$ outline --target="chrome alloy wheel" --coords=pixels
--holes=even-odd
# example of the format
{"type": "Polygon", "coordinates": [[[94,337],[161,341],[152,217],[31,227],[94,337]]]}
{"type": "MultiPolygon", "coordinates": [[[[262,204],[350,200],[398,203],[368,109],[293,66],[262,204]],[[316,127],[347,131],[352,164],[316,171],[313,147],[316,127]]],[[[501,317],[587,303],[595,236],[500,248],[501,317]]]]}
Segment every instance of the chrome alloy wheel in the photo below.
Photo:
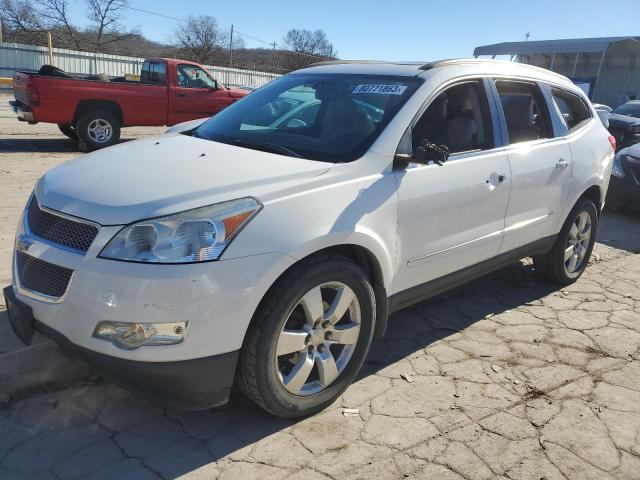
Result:
{"type": "Polygon", "coordinates": [[[576,218],[570,229],[564,256],[566,273],[570,274],[574,273],[580,269],[583,265],[584,260],[589,247],[592,231],[592,223],[590,213],[582,211],[576,218]]]}
{"type": "Polygon", "coordinates": [[[105,143],[109,142],[113,135],[113,129],[111,124],[107,120],[101,119],[93,119],[89,124],[87,128],[87,132],[92,141],[98,144],[105,143]]]}
{"type": "Polygon", "coordinates": [[[351,288],[341,282],[330,282],[316,286],[305,294],[290,313],[279,336],[276,351],[276,365],[278,376],[284,387],[291,394],[302,396],[316,394],[332,384],[347,366],[355,350],[361,328],[361,309],[356,295],[351,288]]]}

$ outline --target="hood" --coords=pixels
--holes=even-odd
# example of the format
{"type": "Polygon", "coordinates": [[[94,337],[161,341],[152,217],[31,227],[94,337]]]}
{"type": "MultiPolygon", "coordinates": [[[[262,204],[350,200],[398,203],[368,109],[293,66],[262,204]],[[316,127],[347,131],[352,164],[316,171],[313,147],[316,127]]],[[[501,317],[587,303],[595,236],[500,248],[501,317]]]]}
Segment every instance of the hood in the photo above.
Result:
{"type": "Polygon", "coordinates": [[[630,116],[611,113],[609,116],[609,122],[611,126],[618,127],[625,127],[636,124],[640,124],[640,119],[635,117],[630,116]]]}
{"type": "Polygon", "coordinates": [[[253,196],[259,200],[264,196],[293,188],[329,170],[334,164],[284,156],[233,146],[175,133],[126,143],[94,152],[65,163],[47,172],[40,180],[36,188],[36,197],[44,206],[105,225],[120,225],[147,218],[173,213],[246,196],[253,196]]]}

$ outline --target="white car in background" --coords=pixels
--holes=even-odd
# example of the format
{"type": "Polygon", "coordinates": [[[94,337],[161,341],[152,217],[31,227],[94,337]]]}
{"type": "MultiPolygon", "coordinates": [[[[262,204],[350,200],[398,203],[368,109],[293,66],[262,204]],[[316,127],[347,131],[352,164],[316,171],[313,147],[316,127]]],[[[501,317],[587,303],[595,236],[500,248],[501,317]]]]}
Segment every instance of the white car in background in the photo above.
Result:
{"type": "Polygon", "coordinates": [[[183,409],[202,409],[225,403],[234,384],[267,411],[286,418],[312,414],[331,404],[353,381],[365,360],[373,338],[384,334],[389,314],[526,256],[533,256],[536,270],[558,284],[573,283],[587,268],[610,176],[614,147],[585,94],[565,77],[531,66],[501,61],[457,60],[420,64],[331,62],[303,69],[273,81],[198,126],[94,152],[54,168],[39,180],[20,221],[16,237],[12,285],[4,290],[12,326],[26,343],[37,329],[118,382],[166,404],[183,409]],[[310,119],[290,124],[292,109],[272,109],[273,105],[294,98],[301,91],[306,97],[299,105],[318,105],[310,119]],[[259,111],[268,114],[257,129],[255,119],[259,111]]]}

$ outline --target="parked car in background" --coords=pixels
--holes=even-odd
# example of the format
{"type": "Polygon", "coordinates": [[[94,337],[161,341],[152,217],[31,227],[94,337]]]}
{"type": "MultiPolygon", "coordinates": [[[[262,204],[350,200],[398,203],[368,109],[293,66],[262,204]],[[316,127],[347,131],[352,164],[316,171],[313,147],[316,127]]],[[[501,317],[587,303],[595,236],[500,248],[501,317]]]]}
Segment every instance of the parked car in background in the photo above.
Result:
{"type": "Polygon", "coordinates": [[[29,343],[35,329],[129,388],[145,392],[157,401],[183,409],[204,409],[226,402],[234,384],[266,411],[285,418],[310,415],[334,403],[358,374],[374,337],[384,335],[389,314],[530,255],[537,271],[560,286],[575,282],[587,268],[611,174],[614,141],[598,119],[584,92],[565,77],[538,67],[503,61],[451,60],[424,64],[327,62],[280,77],[191,130],[121,144],[58,166],[41,177],[22,214],[15,243],[12,285],[4,290],[10,320],[20,338],[29,343]],[[318,107],[292,124],[288,115],[300,105],[318,107]],[[278,108],[294,99],[303,102],[291,108],[278,108]]]}
{"type": "Polygon", "coordinates": [[[612,176],[609,189],[607,196],[607,205],[611,207],[616,208],[640,212],[640,143],[623,149],[617,152],[614,160],[611,174],[612,176]]]}
{"type": "Polygon", "coordinates": [[[195,63],[181,60],[157,58],[144,60],[139,81],[128,81],[124,77],[110,78],[104,74],[86,78],[74,77],[54,67],[44,66],[38,74],[19,72],[14,75],[13,82],[15,101],[9,102],[20,120],[35,123],[41,122],[55,123],[66,136],[77,140],[91,150],[113,145],[119,141],[121,127],[170,125],[215,114],[250,92],[245,90],[226,87],[213,78],[205,68],[195,63]]]}
{"type": "Polygon", "coordinates": [[[640,101],[636,100],[632,100],[616,108],[609,116],[609,131],[615,136],[619,150],[634,144],[640,142],[640,101]]]}

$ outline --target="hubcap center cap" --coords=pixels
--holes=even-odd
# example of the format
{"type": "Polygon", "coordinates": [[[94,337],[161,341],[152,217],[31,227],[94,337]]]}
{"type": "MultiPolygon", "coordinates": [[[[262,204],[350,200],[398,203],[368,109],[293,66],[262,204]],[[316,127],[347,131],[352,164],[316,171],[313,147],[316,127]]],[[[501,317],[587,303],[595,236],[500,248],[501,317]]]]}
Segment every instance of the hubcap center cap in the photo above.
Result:
{"type": "Polygon", "coordinates": [[[310,345],[312,345],[316,347],[325,342],[325,329],[321,328],[316,328],[318,329],[313,329],[310,333],[310,337],[308,343],[310,345]]]}

